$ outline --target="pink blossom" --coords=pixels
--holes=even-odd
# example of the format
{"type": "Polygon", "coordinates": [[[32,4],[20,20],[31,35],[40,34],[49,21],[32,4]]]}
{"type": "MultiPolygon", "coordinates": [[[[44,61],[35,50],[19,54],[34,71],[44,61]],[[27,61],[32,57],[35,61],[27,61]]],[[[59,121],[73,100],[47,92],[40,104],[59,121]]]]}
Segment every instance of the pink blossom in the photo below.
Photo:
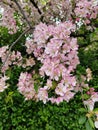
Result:
{"type": "Polygon", "coordinates": [[[94,92],[91,97],[92,101],[94,102],[98,102],[98,92],[94,92]]]}
{"type": "Polygon", "coordinates": [[[30,57],[27,59],[26,60],[26,64],[25,62],[22,66],[25,68],[29,66],[31,67],[35,65],[35,63],[34,58],[30,57]]]}
{"type": "Polygon", "coordinates": [[[84,105],[86,105],[91,112],[94,108],[94,104],[93,100],[89,99],[85,101],[84,100],[84,105]]]}
{"type": "Polygon", "coordinates": [[[13,34],[17,32],[18,28],[16,24],[16,20],[14,18],[14,12],[13,8],[7,8],[9,7],[4,5],[3,8],[4,10],[2,14],[2,26],[4,26],[8,28],[8,32],[11,34],[13,34]]]}
{"type": "Polygon", "coordinates": [[[64,98],[65,101],[69,102],[69,100],[73,98],[75,94],[74,92],[69,91],[65,93],[64,98]]]}
{"type": "Polygon", "coordinates": [[[38,43],[38,46],[43,46],[43,45],[48,38],[49,38],[50,34],[50,31],[49,33],[48,28],[46,24],[40,23],[40,24],[36,26],[34,33],[34,41],[38,43]]]}
{"type": "Polygon", "coordinates": [[[29,54],[33,53],[34,49],[35,47],[36,49],[36,45],[34,43],[33,39],[29,39],[27,40],[26,41],[25,46],[27,47],[26,52],[29,54]]]}
{"type": "Polygon", "coordinates": [[[43,101],[43,102],[45,105],[48,99],[48,94],[46,89],[44,88],[40,88],[38,91],[38,96],[37,94],[38,99],[43,101]]]}
{"type": "Polygon", "coordinates": [[[8,48],[8,46],[4,46],[0,48],[0,59],[2,57],[7,50],[8,48]]]}
{"type": "Polygon", "coordinates": [[[49,98],[49,101],[53,102],[51,103],[56,103],[57,105],[62,102],[63,102],[63,97],[59,97],[55,98],[51,97],[53,98],[49,98]]]}
{"type": "Polygon", "coordinates": [[[8,86],[6,83],[6,82],[9,78],[7,76],[3,76],[1,77],[0,78],[0,92],[3,92],[8,86]]]}
{"type": "Polygon", "coordinates": [[[29,75],[27,72],[25,73],[21,73],[19,79],[19,81],[17,85],[18,87],[18,91],[22,94],[23,94],[26,100],[32,99],[34,96],[35,95],[34,82],[30,73],[29,75]]]}
{"type": "Polygon", "coordinates": [[[90,22],[90,18],[91,20],[93,18],[94,20],[97,16],[98,12],[98,8],[97,4],[94,4],[94,0],[89,0],[91,1],[85,0],[80,0],[82,1],[78,1],[76,4],[75,13],[78,18],[80,18],[84,19],[84,23],[87,24],[91,23],[90,22]]]}
{"type": "Polygon", "coordinates": [[[5,72],[6,70],[9,69],[9,67],[10,65],[14,64],[14,65],[17,65],[20,66],[22,62],[22,56],[21,56],[21,53],[18,51],[15,52],[15,51],[12,51],[12,53],[9,55],[8,59],[7,56],[9,52],[4,50],[6,50],[6,47],[4,47],[5,49],[3,49],[3,47],[1,49],[2,54],[1,54],[1,61],[2,61],[2,63],[5,63],[5,64],[3,65],[3,67],[2,67],[2,72],[5,72]],[[5,60],[6,60],[6,63],[5,63],[5,60]],[[6,59],[7,58],[7,59],[6,59]]]}

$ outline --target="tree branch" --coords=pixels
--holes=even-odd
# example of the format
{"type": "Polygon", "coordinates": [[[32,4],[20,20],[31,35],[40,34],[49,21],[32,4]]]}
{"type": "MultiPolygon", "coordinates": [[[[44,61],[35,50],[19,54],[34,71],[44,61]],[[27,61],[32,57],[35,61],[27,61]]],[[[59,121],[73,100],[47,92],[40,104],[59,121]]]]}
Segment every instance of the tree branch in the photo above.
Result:
{"type": "Polygon", "coordinates": [[[27,18],[24,12],[21,7],[17,1],[18,0],[14,0],[14,1],[19,9],[23,16],[30,28],[32,28],[31,24],[27,18]]]}
{"type": "Polygon", "coordinates": [[[33,5],[38,11],[39,14],[42,15],[42,13],[38,6],[34,0],[30,0],[30,1],[33,5]]]}
{"type": "Polygon", "coordinates": [[[5,60],[1,66],[0,69],[1,71],[1,69],[5,64],[6,63],[11,52],[12,47],[19,41],[24,34],[28,32],[31,28],[29,28],[23,32],[16,40],[16,42],[15,40],[9,48],[7,56],[6,56],[5,60]]]}

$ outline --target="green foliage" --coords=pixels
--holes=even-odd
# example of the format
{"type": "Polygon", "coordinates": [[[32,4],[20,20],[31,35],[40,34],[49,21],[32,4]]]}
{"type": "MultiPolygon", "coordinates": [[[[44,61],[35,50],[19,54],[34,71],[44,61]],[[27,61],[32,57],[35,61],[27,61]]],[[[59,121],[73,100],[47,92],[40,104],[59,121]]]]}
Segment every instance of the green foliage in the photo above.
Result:
{"type": "Polygon", "coordinates": [[[79,124],[83,124],[82,125],[84,124],[86,120],[86,116],[84,116],[82,115],[79,119],[79,124]]]}
{"type": "MultiPolygon", "coordinates": [[[[45,105],[41,102],[36,103],[32,101],[24,101],[24,99],[22,95],[21,95],[16,91],[14,91],[13,96],[13,104],[11,101],[7,102],[6,103],[4,99],[3,101],[3,96],[0,100],[0,128],[4,130],[58,130],[85,130],[85,128],[83,124],[77,121],[80,117],[80,114],[82,117],[82,113],[80,110],[81,107],[83,107],[80,100],[78,99],[79,95],[78,93],[75,97],[75,99],[68,103],[64,102],[57,106],[58,105],[53,105],[49,103],[45,105]]],[[[85,121],[85,117],[83,117],[84,119],[85,121]]]]}
{"type": "Polygon", "coordinates": [[[94,128],[94,124],[91,118],[88,119],[88,120],[91,127],[94,128]]]}

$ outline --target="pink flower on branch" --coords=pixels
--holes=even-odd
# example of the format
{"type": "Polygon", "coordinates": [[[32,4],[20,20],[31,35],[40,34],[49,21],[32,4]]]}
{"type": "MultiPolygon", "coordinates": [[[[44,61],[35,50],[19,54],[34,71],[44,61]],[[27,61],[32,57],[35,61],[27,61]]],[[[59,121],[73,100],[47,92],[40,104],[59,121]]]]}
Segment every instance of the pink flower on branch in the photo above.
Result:
{"type": "Polygon", "coordinates": [[[7,76],[3,76],[1,77],[0,75],[0,92],[3,92],[8,86],[6,83],[6,82],[9,78],[7,76]]]}

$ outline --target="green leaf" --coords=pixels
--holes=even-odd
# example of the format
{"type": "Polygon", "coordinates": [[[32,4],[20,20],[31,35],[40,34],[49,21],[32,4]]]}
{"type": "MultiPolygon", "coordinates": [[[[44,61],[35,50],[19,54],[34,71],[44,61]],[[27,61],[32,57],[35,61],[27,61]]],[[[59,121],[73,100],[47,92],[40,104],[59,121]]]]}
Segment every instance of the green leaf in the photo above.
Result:
{"type": "Polygon", "coordinates": [[[89,121],[87,121],[85,125],[86,126],[86,130],[93,130],[93,129],[89,123],[89,121]]]}
{"type": "Polygon", "coordinates": [[[38,91],[39,85],[36,83],[34,83],[34,88],[37,93],[38,91]]]}
{"type": "Polygon", "coordinates": [[[98,88],[98,86],[93,86],[94,88],[98,88]]]}
{"type": "Polygon", "coordinates": [[[14,92],[12,91],[11,90],[8,94],[8,96],[12,96],[14,92]]]}
{"type": "Polygon", "coordinates": [[[83,112],[87,112],[88,111],[84,108],[80,108],[79,111],[80,112],[85,113],[83,112]]]}
{"type": "Polygon", "coordinates": [[[13,101],[12,97],[14,92],[12,91],[10,91],[6,97],[5,100],[6,103],[10,102],[13,103],[13,101]]]}
{"type": "Polygon", "coordinates": [[[88,120],[91,127],[94,128],[95,127],[94,124],[93,120],[90,118],[88,120]]]}
{"type": "Polygon", "coordinates": [[[41,4],[45,6],[49,0],[40,0],[41,4]]]}
{"type": "Polygon", "coordinates": [[[81,116],[79,119],[79,124],[84,124],[86,120],[86,117],[85,116],[81,116]]]}
{"type": "Polygon", "coordinates": [[[94,112],[97,112],[98,110],[98,108],[96,108],[95,107],[94,112]]]}
{"type": "Polygon", "coordinates": [[[86,100],[89,98],[89,95],[85,94],[84,95],[83,93],[82,98],[86,100]]]}
{"type": "Polygon", "coordinates": [[[57,85],[57,83],[58,82],[54,81],[52,83],[52,89],[55,89],[57,85]]]}

